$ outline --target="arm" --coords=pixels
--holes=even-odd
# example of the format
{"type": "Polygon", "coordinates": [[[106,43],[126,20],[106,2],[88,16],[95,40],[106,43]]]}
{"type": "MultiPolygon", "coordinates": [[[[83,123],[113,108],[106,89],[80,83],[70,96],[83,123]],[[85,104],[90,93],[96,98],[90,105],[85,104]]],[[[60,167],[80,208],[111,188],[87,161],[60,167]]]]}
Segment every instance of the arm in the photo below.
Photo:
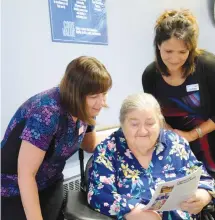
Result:
{"type": "MultiPolygon", "coordinates": [[[[189,142],[191,142],[199,138],[198,134],[196,130],[197,129],[194,129],[188,132],[183,131],[175,129],[173,130],[179,135],[183,137],[189,142]]],[[[208,120],[202,123],[199,127],[201,129],[202,133],[203,136],[215,130],[215,124],[213,120],[209,119],[208,120]]]]}
{"type": "Polygon", "coordinates": [[[93,153],[97,144],[96,141],[96,135],[95,126],[91,125],[88,125],[85,135],[81,144],[81,148],[85,151],[89,153],[93,153]]]}
{"type": "Polygon", "coordinates": [[[39,200],[38,189],[35,177],[47,151],[55,133],[57,129],[59,117],[52,110],[47,107],[42,107],[32,110],[31,114],[27,120],[24,128],[22,133],[20,137],[22,141],[18,158],[18,183],[20,191],[22,201],[26,216],[28,220],[41,220],[42,218],[41,210],[39,200]]]}
{"type": "Polygon", "coordinates": [[[88,126],[87,131],[83,140],[81,148],[87,152],[89,153],[93,153],[95,149],[95,147],[108,137],[111,133],[117,129],[119,128],[117,127],[110,127],[110,129],[105,130],[93,131],[91,128],[91,126],[88,126]]]}
{"type": "MultiPolygon", "coordinates": [[[[194,196],[189,199],[183,203],[182,204],[181,206],[183,210],[187,211],[192,214],[195,214],[200,213],[203,208],[213,199],[214,202],[215,200],[215,184],[214,180],[207,172],[204,166],[202,164],[202,176],[201,174],[199,185],[197,190],[194,196]]],[[[193,161],[194,166],[199,163],[192,152],[189,147],[189,144],[185,142],[187,150],[188,148],[189,156],[189,161],[193,161]]]]}
{"type": "MultiPolygon", "coordinates": [[[[210,111],[209,116],[210,118],[199,126],[202,131],[203,136],[213,131],[215,131],[215,100],[214,102],[215,96],[215,91],[214,87],[215,83],[215,55],[211,54],[206,54],[208,55],[203,56],[201,60],[201,64],[203,67],[203,71],[199,73],[202,74],[204,74],[206,77],[206,81],[205,86],[207,86],[207,88],[208,92],[210,105],[210,111]]],[[[176,130],[174,131],[185,138],[190,142],[195,140],[199,138],[198,135],[198,134],[195,129],[191,130],[192,131],[187,132],[176,130]]],[[[209,104],[207,103],[206,103],[207,105],[209,104]]]]}
{"type": "Polygon", "coordinates": [[[119,129],[120,126],[118,125],[114,125],[116,126],[107,126],[100,129],[98,127],[96,134],[96,143],[97,145],[101,143],[103,141],[115,131],[119,129]]]}
{"type": "Polygon", "coordinates": [[[95,149],[96,145],[96,131],[90,131],[92,132],[87,132],[84,137],[81,145],[81,148],[85,151],[89,153],[93,153],[95,149]]]}
{"type": "Polygon", "coordinates": [[[181,167],[183,167],[183,170],[186,171],[185,174],[186,176],[186,173],[191,171],[193,168],[197,167],[202,166],[202,174],[200,178],[199,186],[198,188],[206,190],[211,195],[214,197],[215,197],[215,190],[214,179],[207,173],[206,169],[202,163],[203,162],[198,161],[190,148],[189,143],[183,138],[179,137],[179,141],[183,146],[184,144],[184,148],[187,154],[187,157],[183,157],[183,158],[181,161],[181,167]]]}
{"type": "Polygon", "coordinates": [[[35,176],[43,160],[45,155],[45,151],[43,151],[30,143],[26,141],[22,141],[18,159],[18,183],[21,195],[21,197],[27,220],[43,220],[42,216],[41,211],[39,199],[38,192],[37,184],[35,180],[35,176]]]}
{"type": "Polygon", "coordinates": [[[117,215],[120,219],[126,214],[130,212],[137,204],[141,202],[141,198],[130,197],[126,195],[121,195],[117,193],[116,176],[117,174],[115,166],[117,156],[116,153],[115,140],[113,136],[109,136],[111,137],[107,139],[99,145],[97,147],[95,151],[92,166],[89,171],[89,180],[88,203],[96,210],[104,214],[109,216],[113,216],[117,215]]]}
{"type": "Polygon", "coordinates": [[[185,211],[188,211],[189,213],[196,214],[200,212],[211,200],[214,195],[215,197],[215,192],[214,179],[210,177],[206,170],[202,164],[202,163],[198,161],[192,152],[189,146],[189,143],[183,138],[177,135],[173,135],[175,136],[175,140],[173,140],[174,144],[176,142],[179,144],[177,149],[172,148],[169,153],[173,155],[172,161],[173,160],[175,167],[179,167],[180,169],[179,175],[181,172],[183,177],[184,176],[193,171],[191,170],[194,169],[200,166],[202,166],[202,174],[200,178],[198,189],[193,197],[181,204],[181,208],[185,211]]]}
{"type": "Polygon", "coordinates": [[[198,189],[194,195],[189,199],[181,204],[181,209],[190,213],[191,214],[196,214],[200,213],[203,208],[210,202],[212,198],[211,196],[206,190],[202,189],[198,189]]]}

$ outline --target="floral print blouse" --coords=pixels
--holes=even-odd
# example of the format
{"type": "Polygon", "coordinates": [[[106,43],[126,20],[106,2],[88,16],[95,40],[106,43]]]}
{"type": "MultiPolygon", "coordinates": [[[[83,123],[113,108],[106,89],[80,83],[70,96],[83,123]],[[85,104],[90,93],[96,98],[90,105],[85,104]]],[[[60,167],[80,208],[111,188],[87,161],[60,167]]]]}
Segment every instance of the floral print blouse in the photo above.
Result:
{"type": "Polygon", "coordinates": [[[28,141],[35,146],[46,152],[45,157],[37,173],[36,178],[37,185],[39,190],[45,189],[58,181],[63,179],[63,175],[62,173],[67,159],[71,157],[78,150],[86,132],[93,130],[94,126],[89,126],[84,122],[80,120],[74,121],[69,113],[62,107],[60,99],[60,91],[58,86],[35,95],[22,104],[12,118],[9,124],[1,144],[1,153],[2,157],[1,164],[1,196],[6,197],[16,196],[20,195],[18,184],[17,165],[17,159],[22,140],[28,141]]]}
{"type": "MultiPolygon", "coordinates": [[[[197,161],[191,150],[187,141],[171,131],[161,130],[158,141],[155,147],[150,165],[148,169],[144,169],[129,149],[121,128],[99,144],[95,152],[93,158],[92,166],[89,169],[88,196],[88,203],[96,210],[108,216],[117,216],[117,219],[123,219],[123,216],[131,211],[137,204],[145,205],[149,202],[155,189],[157,184],[161,182],[174,180],[174,179],[183,177],[199,167],[202,166],[202,162],[197,161]]],[[[206,189],[215,198],[215,193],[214,180],[209,176],[204,167],[201,169],[203,169],[199,184],[199,188],[206,189]]],[[[175,210],[161,213],[164,220],[189,219],[198,219],[198,215],[191,215],[186,212],[175,210]]]]}

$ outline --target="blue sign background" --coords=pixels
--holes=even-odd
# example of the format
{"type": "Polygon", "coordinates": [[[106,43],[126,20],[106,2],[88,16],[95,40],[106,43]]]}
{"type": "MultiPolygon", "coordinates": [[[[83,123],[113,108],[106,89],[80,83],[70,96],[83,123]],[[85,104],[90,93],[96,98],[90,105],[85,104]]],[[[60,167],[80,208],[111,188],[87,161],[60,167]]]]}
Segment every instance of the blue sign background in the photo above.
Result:
{"type": "Polygon", "coordinates": [[[52,41],[57,42],[71,42],[76,43],[99,44],[108,44],[107,31],[106,11],[105,6],[105,0],[49,0],[49,6],[50,18],[52,37],[52,41]]]}

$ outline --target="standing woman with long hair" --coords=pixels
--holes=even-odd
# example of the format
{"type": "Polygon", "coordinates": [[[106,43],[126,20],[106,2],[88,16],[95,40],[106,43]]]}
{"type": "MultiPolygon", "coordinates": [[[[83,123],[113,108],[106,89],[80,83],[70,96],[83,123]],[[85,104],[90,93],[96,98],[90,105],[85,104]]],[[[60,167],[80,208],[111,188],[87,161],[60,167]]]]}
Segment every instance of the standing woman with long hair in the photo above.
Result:
{"type": "Polygon", "coordinates": [[[177,133],[187,139],[190,143],[191,148],[198,160],[203,161],[209,173],[215,176],[215,55],[206,51],[200,50],[197,45],[198,37],[198,27],[196,19],[189,10],[170,10],[164,12],[157,20],[155,27],[155,33],[154,44],[156,60],[147,66],[142,76],[142,83],[144,91],[153,95],[160,103],[168,128],[172,129],[177,133]]]}

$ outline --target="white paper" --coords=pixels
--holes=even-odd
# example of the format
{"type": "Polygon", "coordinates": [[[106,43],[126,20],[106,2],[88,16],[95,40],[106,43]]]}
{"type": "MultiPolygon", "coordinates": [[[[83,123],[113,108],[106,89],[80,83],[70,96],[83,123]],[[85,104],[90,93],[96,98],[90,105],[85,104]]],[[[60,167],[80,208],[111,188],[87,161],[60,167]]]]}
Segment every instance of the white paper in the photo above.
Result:
{"type": "Polygon", "coordinates": [[[180,204],[190,198],[196,191],[198,187],[199,182],[202,171],[202,167],[200,167],[197,169],[192,173],[187,176],[171,181],[158,184],[156,189],[150,201],[143,209],[144,210],[150,210],[165,211],[176,210],[180,210],[180,204]]]}

